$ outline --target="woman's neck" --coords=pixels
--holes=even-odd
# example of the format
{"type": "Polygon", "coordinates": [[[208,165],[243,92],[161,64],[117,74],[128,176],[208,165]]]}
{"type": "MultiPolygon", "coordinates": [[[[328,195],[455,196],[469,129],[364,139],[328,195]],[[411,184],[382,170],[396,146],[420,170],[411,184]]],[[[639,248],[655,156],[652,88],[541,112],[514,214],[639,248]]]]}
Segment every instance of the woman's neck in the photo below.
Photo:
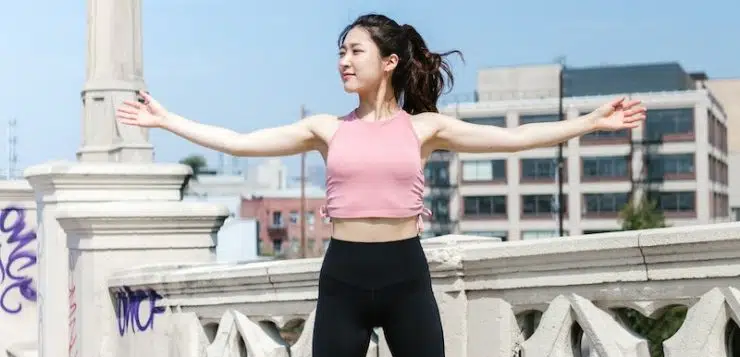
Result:
{"type": "Polygon", "coordinates": [[[380,90],[373,93],[363,94],[359,94],[359,103],[356,111],[356,115],[363,118],[369,115],[369,120],[382,120],[390,117],[401,109],[396,100],[393,91],[385,89],[387,90],[380,90]]]}

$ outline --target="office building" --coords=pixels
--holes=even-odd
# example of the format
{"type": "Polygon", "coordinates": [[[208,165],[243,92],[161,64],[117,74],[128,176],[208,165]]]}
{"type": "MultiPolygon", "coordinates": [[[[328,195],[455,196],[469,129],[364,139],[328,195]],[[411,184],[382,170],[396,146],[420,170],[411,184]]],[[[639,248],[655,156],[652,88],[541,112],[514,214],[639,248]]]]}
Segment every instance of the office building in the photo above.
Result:
{"type": "Polygon", "coordinates": [[[440,107],[442,112],[469,122],[510,128],[529,123],[558,121],[561,102],[564,120],[576,118],[621,95],[640,99],[648,108],[648,118],[644,126],[634,130],[592,133],[570,140],[563,145],[563,201],[558,200],[558,146],[513,153],[463,154],[439,153],[426,167],[428,186],[426,199],[434,213],[433,219],[426,224],[425,235],[430,236],[452,233],[502,237],[506,240],[532,239],[558,236],[560,226],[558,208],[563,207],[563,236],[620,230],[619,211],[634,196],[648,195],[656,200],[669,225],[675,226],[729,221],[728,174],[727,113],[709,89],[697,85],[697,79],[675,63],[648,64],[564,69],[559,65],[541,65],[492,68],[479,71],[477,92],[466,98],[451,101],[440,107]]]}
{"type": "Polygon", "coordinates": [[[699,83],[709,89],[722,105],[727,115],[727,133],[729,180],[729,186],[730,208],[733,220],[740,221],[740,78],[732,78],[710,79],[703,76],[698,79],[699,83]]]}

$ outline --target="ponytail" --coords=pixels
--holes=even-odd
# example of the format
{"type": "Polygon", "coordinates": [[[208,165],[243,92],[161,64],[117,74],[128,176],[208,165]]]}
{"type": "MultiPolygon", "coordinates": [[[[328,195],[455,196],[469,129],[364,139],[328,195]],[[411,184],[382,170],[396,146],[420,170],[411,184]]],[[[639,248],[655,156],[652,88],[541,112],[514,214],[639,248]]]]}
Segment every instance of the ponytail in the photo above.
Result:
{"type": "Polygon", "coordinates": [[[426,112],[438,112],[437,101],[444,91],[446,85],[452,88],[454,79],[451,69],[445,58],[451,54],[456,53],[463,57],[460,51],[450,51],[442,53],[434,53],[429,50],[424,40],[414,27],[404,24],[401,29],[406,39],[406,50],[401,62],[392,77],[392,84],[396,91],[396,100],[402,100],[402,108],[411,115],[426,112]],[[446,74],[448,82],[443,78],[446,74]]]}

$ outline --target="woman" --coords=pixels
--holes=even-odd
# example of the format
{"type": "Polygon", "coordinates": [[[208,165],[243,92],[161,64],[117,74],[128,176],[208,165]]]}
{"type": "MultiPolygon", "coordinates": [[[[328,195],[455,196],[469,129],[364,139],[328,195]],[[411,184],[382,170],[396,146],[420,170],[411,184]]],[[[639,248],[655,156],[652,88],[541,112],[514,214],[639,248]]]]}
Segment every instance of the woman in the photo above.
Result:
{"type": "Polygon", "coordinates": [[[147,93],[140,93],[142,103],[127,101],[117,111],[117,116],[124,124],[162,128],[200,145],[236,156],[281,156],[316,150],[322,154],[327,166],[327,203],[322,212],[332,220],[333,234],[321,270],[313,336],[313,357],[358,357],[365,356],[373,327],[382,326],[392,354],[397,357],[444,357],[443,332],[426,259],[420,243],[421,215],[430,213],[423,206],[424,175],[423,168],[430,153],[440,149],[462,152],[512,152],[553,145],[596,130],[615,130],[636,128],[643,120],[645,110],[638,101],[615,100],[580,118],[559,122],[525,124],[515,128],[475,125],[437,113],[436,103],[445,85],[444,74],[453,81],[445,56],[458,51],[441,54],[430,52],[421,36],[409,25],[400,25],[385,16],[371,14],[360,17],[343,31],[339,39],[339,70],[345,91],[358,94],[359,104],[351,113],[341,117],[324,114],[314,115],[293,124],[241,134],[227,129],[196,123],[168,111],[147,93]]]}

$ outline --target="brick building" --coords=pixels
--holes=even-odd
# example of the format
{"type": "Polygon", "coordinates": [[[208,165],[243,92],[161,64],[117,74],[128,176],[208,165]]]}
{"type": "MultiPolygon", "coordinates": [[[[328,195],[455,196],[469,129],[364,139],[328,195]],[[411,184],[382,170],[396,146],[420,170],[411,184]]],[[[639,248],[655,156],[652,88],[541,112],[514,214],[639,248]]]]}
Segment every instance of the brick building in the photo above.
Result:
{"type": "MultiPolygon", "coordinates": [[[[301,192],[300,188],[290,188],[288,189],[256,191],[242,197],[240,214],[242,218],[254,218],[258,223],[259,255],[274,255],[288,258],[299,257],[301,230],[300,222],[301,192]]],[[[306,200],[305,209],[305,224],[307,251],[308,257],[315,257],[323,255],[331,235],[331,225],[319,215],[320,208],[325,202],[325,191],[314,187],[307,187],[305,191],[306,200]]]]}

